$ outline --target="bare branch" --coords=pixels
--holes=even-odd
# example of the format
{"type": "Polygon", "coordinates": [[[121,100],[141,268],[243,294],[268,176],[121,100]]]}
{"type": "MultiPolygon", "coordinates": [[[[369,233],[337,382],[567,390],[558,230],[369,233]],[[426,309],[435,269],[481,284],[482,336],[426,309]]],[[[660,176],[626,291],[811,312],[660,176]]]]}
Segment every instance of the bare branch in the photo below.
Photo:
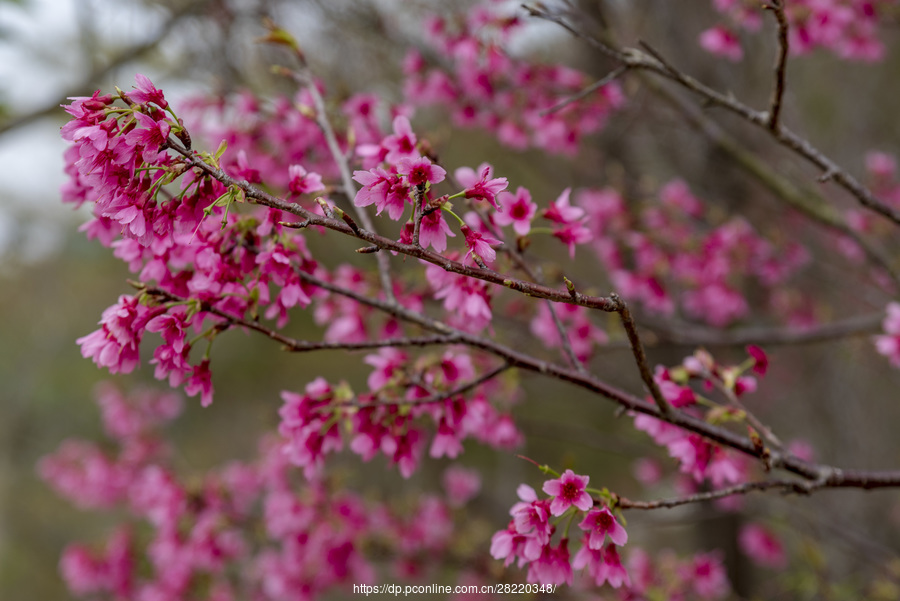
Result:
{"type": "Polygon", "coordinates": [[[588,96],[597,90],[618,78],[628,70],[628,66],[620,66],[615,69],[604,77],[596,82],[588,86],[581,91],[571,96],[551,107],[540,112],[539,115],[543,117],[558,111],[567,106],[588,96]]]}
{"type": "Polygon", "coordinates": [[[643,380],[662,415],[669,416],[673,411],[671,406],[665,398],[655,380],[649,367],[645,353],[638,334],[636,325],[626,304],[617,294],[613,293],[611,297],[620,303],[619,314],[626,332],[633,354],[643,380]]]}
{"type": "Polygon", "coordinates": [[[615,496],[615,506],[624,509],[631,509],[650,510],[664,508],[672,508],[693,503],[704,502],[731,496],[775,489],[780,489],[788,493],[808,494],[816,490],[826,487],[825,483],[810,483],[794,480],[769,480],[741,484],[726,488],[679,497],[652,501],[635,501],[619,496],[615,496]]]}
{"type": "MultiPolygon", "coordinates": [[[[355,205],[353,201],[357,188],[352,178],[347,157],[341,149],[328,116],[324,100],[307,69],[302,72],[290,71],[298,82],[306,86],[309,91],[315,106],[317,122],[324,135],[330,152],[339,169],[342,184],[346,195],[355,214],[364,228],[371,232],[375,231],[373,223],[368,213],[362,208],[355,205]]],[[[393,289],[390,271],[390,258],[388,254],[378,253],[376,257],[382,289],[387,299],[392,302],[396,302],[393,289]]]]}
{"type": "Polygon", "coordinates": [[[785,88],[786,69],[789,47],[789,26],[784,8],[784,0],[771,0],[770,4],[766,5],[766,8],[772,10],[777,21],[778,29],[778,52],[774,68],[774,84],[770,102],[768,128],[772,131],[778,131],[779,121],[785,88]]]}

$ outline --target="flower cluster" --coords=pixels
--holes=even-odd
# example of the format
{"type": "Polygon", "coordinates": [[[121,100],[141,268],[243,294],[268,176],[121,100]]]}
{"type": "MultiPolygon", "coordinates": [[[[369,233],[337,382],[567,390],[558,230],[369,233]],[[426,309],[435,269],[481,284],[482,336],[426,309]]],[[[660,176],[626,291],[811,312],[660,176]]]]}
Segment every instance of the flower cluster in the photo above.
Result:
{"type": "Polygon", "coordinates": [[[310,383],[303,395],[284,391],[279,432],[285,440],[284,452],[293,464],[303,468],[308,479],[321,476],[326,454],[343,449],[345,435],[350,449],[364,461],[369,461],[380,453],[388,458],[404,477],[409,478],[419,465],[426,443],[425,423],[431,423],[436,431],[427,450],[430,458],[457,457],[463,450],[462,441],[470,437],[497,448],[508,448],[519,444],[521,437],[510,416],[497,410],[487,399],[498,386],[489,383],[465,394],[454,394],[455,389],[472,381],[476,376],[469,355],[449,351],[440,356],[424,356],[414,361],[404,352],[394,349],[384,349],[367,357],[366,362],[375,368],[368,378],[369,392],[355,396],[346,384],[332,387],[322,377],[310,383]]]}
{"type": "Polygon", "coordinates": [[[614,589],[630,583],[628,575],[621,563],[617,547],[625,545],[628,537],[624,528],[607,506],[594,507],[595,503],[586,489],[590,477],[577,475],[571,470],[566,470],[562,477],[544,482],[543,490],[550,498],[540,499],[532,488],[524,484],[519,487],[518,494],[521,501],[512,507],[510,513],[513,518],[506,529],[493,534],[490,552],[495,559],[504,559],[506,566],[517,560],[519,566],[529,565],[528,581],[543,584],[572,584],[573,570],[584,570],[598,587],[608,582],[614,589]],[[550,543],[557,529],[550,519],[567,513],[584,514],[578,526],[583,531],[582,546],[571,561],[568,546],[568,526],[556,546],[550,543]]]}
{"type": "MultiPolygon", "coordinates": [[[[672,368],[657,367],[654,378],[665,399],[672,407],[716,424],[748,420],[746,410],[737,400],[744,395],[754,392],[757,386],[756,377],[745,373],[750,370],[760,376],[765,375],[768,368],[768,358],[761,348],[752,345],[747,348],[749,358],[739,366],[728,366],[717,363],[709,353],[699,350],[684,360],[682,365],[672,368]],[[703,396],[716,391],[724,398],[721,404],[703,396]],[[690,386],[695,382],[702,393],[690,386]]],[[[678,461],[680,472],[689,476],[697,485],[709,480],[713,487],[719,488],[745,481],[750,465],[744,457],[708,441],[704,438],[650,416],[641,414],[634,416],[635,427],[651,436],[657,444],[666,448],[670,456],[678,461]]]]}
{"type": "MultiPolygon", "coordinates": [[[[160,428],[179,413],[180,401],[176,395],[141,392],[126,396],[107,384],[97,391],[105,425],[116,451],[111,453],[87,441],[69,441],[40,463],[41,476],[62,495],[84,508],[120,509],[127,521],[115,529],[103,546],[74,543],[65,548],[59,567],[72,594],[87,598],[106,598],[117,601],[199,598],[221,601],[248,598],[270,601],[314,597],[376,580],[376,567],[362,555],[366,545],[379,545],[395,574],[425,574],[449,552],[450,535],[458,528],[452,508],[435,495],[421,495],[409,504],[397,508],[345,491],[336,491],[325,479],[299,486],[292,484],[290,463],[278,444],[263,439],[256,462],[225,464],[202,475],[179,474],[171,465],[172,452],[162,441],[160,428]]],[[[458,507],[478,493],[479,483],[468,471],[457,467],[447,471],[448,492],[458,507]]]]}
{"type": "Polygon", "coordinates": [[[624,103],[624,95],[616,82],[608,84],[586,99],[557,108],[560,103],[577,93],[591,83],[586,75],[559,65],[538,65],[512,57],[504,49],[504,44],[514,37],[524,24],[520,17],[503,14],[495,7],[477,7],[456,28],[443,18],[433,18],[426,26],[426,41],[434,52],[450,63],[450,69],[431,67],[419,51],[411,51],[404,64],[406,101],[413,105],[440,105],[449,108],[456,126],[478,128],[493,134],[503,145],[519,150],[534,147],[552,153],[575,155],[582,138],[603,128],[611,113],[624,103]]]}
{"type": "MultiPolygon", "coordinates": [[[[590,242],[600,261],[608,270],[615,289],[630,302],[638,301],[652,312],[671,315],[679,305],[686,315],[717,327],[723,327],[748,316],[751,307],[747,297],[752,289],[770,295],[772,305],[793,274],[809,262],[809,254],[803,246],[794,242],[778,246],[758,234],[748,222],[740,218],[733,218],[723,223],[713,223],[709,212],[683,181],[673,180],[658,190],[658,203],[644,205],[634,216],[626,208],[626,202],[617,191],[610,189],[586,189],[575,192],[575,205],[585,212],[584,228],[591,234],[590,242]]],[[[788,312],[788,321],[796,318],[788,312]]]]}

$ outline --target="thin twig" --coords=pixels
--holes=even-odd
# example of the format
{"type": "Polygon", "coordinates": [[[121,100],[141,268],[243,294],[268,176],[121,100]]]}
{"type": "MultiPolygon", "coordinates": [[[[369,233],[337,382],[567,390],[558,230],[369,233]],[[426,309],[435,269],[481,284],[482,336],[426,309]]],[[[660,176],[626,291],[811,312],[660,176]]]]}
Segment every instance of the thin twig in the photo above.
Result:
{"type": "Polygon", "coordinates": [[[817,482],[811,483],[794,480],[770,480],[766,481],[751,482],[712,491],[698,493],[686,496],[652,501],[634,501],[618,495],[615,499],[616,506],[623,509],[631,509],[650,510],[664,508],[671,508],[693,503],[704,502],[731,496],[774,489],[781,489],[787,492],[792,492],[800,494],[807,494],[827,486],[826,482],[817,482]]]}
{"type": "Polygon", "coordinates": [[[774,83],[770,103],[768,127],[771,131],[778,131],[779,121],[785,89],[786,69],[789,47],[789,26],[784,7],[784,0],[772,0],[766,7],[774,13],[778,26],[778,51],[774,69],[774,83]]]}
{"type": "Polygon", "coordinates": [[[626,303],[615,292],[610,296],[619,303],[619,314],[625,330],[637,365],[642,379],[663,416],[670,416],[673,411],[671,406],[662,393],[651,372],[643,346],[640,340],[634,320],[626,303]]]}
{"type": "Polygon", "coordinates": [[[782,444],[780,440],[774,433],[771,428],[763,423],[751,412],[746,407],[740,400],[733,390],[725,385],[719,378],[709,373],[703,373],[702,377],[711,382],[726,398],[731,405],[743,413],[748,423],[765,437],[772,446],[778,449],[782,449],[782,444]]]}
{"type": "Polygon", "coordinates": [[[550,107],[539,112],[539,116],[545,116],[558,111],[567,106],[588,96],[600,88],[615,80],[628,70],[628,66],[619,66],[611,72],[601,79],[588,86],[579,92],[550,107]]]}
{"type": "MultiPolygon", "coordinates": [[[[295,71],[291,72],[296,80],[307,87],[315,106],[317,122],[322,131],[331,154],[339,169],[345,194],[349,200],[353,210],[363,228],[371,232],[376,232],[373,223],[367,211],[355,205],[353,201],[357,189],[352,177],[346,155],[341,150],[329,118],[324,100],[309,72],[305,69],[303,73],[295,71]]],[[[390,258],[388,254],[378,253],[376,257],[381,285],[386,298],[391,302],[396,302],[390,270],[390,258]]]]}
{"type": "Polygon", "coordinates": [[[431,404],[438,404],[465,393],[487,382],[512,367],[509,363],[504,363],[499,366],[470,381],[463,384],[449,391],[418,399],[392,399],[361,402],[357,398],[334,405],[322,408],[323,411],[332,411],[335,407],[370,408],[384,406],[417,406],[431,404]]]}

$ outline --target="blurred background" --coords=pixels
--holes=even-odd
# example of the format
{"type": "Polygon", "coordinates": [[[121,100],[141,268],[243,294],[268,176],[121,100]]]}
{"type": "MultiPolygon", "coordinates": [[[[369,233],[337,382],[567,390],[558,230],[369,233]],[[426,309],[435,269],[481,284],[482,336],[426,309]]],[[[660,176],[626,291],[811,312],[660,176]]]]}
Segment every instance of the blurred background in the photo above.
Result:
{"type": "MultiPolygon", "coordinates": [[[[220,94],[246,89],[265,95],[284,91],[268,69],[274,58],[255,41],[264,34],[261,19],[268,15],[299,38],[313,70],[336,97],[369,90],[399,103],[402,59],[409,47],[422,44],[421,16],[430,12],[450,14],[472,3],[416,0],[117,0],[0,0],[0,461],[0,599],[68,599],[57,573],[58,556],[67,541],[104,538],[117,517],[77,511],[36,478],[35,463],[66,438],[103,437],[92,391],[98,382],[112,378],[121,389],[155,382],[147,365],[131,375],[111,378],[81,357],[75,339],[94,330],[102,311],[128,290],[126,267],[76,230],[88,219],[87,208],[75,212],[59,202],[64,146],[57,133],[66,116],[59,106],[67,97],[132,86],[135,72],[148,75],[174,104],[195,94],[220,94]]],[[[877,598],[900,598],[899,586],[900,508],[897,492],[833,491],[807,498],[750,498],[742,514],[725,514],[705,505],[635,516],[629,531],[637,544],[686,552],[723,548],[733,583],[744,599],[763,594],[770,575],[757,573],[735,550],[735,532],[746,519],[769,518],[793,552],[790,573],[776,575],[800,598],[846,598],[877,580],[885,583],[877,598]]],[[[568,185],[614,185],[638,199],[673,177],[683,177],[698,196],[745,216],[762,232],[781,228],[782,204],[658,96],[628,80],[629,105],[573,160],[505,149],[478,132],[436,140],[447,166],[476,165],[487,159],[515,186],[529,186],[536,198],[552,199],[568,185]]],[[[874,352],[868,330],[822,343],[768,348],[773,367],[752,400],[759,415],[785,438],[808,440],[821,460],[847,467],[888,468],[900,466],[900,373],[874,352]]],[[[172,430],[185,469],[200,469],[253,454],[259,433],[275,424],[280,389],[299,390],[316,375],[362,382],[368,370],[334,354],[290,356],[255,338],[231,336],[216,344],[216,403],[204,410],[192,399],[172,430]]],[[[900,121],[896,117],[900,56],[895,21],[883,32],[888,58],[875,64],[845,63],[823,52],[791,61],[785,120],[853,173],[861,174],[867,150],[900,151],[900,121]]],[[[634,459],[649,453],[671,471],[669,459],[626,420],[613,419],[614,407],[554,383],[526,377],[527,395],[517,411],[529,441],[523,453],[545,464],[571,465],[627,497],[671,496],[673,489],[643,490],[633,476],[634,459]]],[[[718,19],[706,0],[581,1],[586,25],[608,19],[622,43],[644,39],[702,80],[759,107],[768,99],[773,49],[769,22],[762,35],[746,39],[744,62],[736,64],[711,57],[699,48],[696,37],[718,19]]],[[[829,233],[807,224],[798,229],[817,256],[801,281],[821,317],[876,315],[892,297],[877,287],[861,283],[850,264],[829,249],[829,233]]],[[[461,463],[485,469],[485,489],[471,512],[484,520],[485,540],[504,525],[519,482],[537,486],[542,479],[527,463],[468,445],[461,463]]],[[[535,22],[512,51],[544,61],[557,60],[601,78],[612,67],[556,26],[535,22]]],[[[792,180],[814,185],[815,172],[741,124],[720,118],[723,126],[792,180]]],[[[406,482],[391,470],[373,469],[363,484],[401,493],[438,489],[442,463],[406,482]]],[[[641,382],[627,355],[613,350],[596,357],[591,368],[615,384],[637,392],[641,382]]],[[[660,338],[650,350],[651,364],[676,364],[693,349],[660,338]]],[[[742,361],[742,346],[711,348],[722,361],[742,361]]],[[[584,279],[603,281],[588,260],[572,269],[584,279]]],[[[430,110],[422,121],[447,131],[447,116],[430,110]]],[[[825,188],[838,204],[847,200],[825,188]]],[[[300,332],[318,333],[309,323],[300,332]]]]}

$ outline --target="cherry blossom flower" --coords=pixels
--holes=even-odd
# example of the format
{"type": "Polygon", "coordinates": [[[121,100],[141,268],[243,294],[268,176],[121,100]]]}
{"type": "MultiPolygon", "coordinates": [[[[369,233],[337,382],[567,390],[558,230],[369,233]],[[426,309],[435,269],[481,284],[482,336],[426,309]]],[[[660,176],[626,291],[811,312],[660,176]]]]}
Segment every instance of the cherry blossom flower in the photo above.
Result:
{"type": "Polygon", "coordinates": [[[530,192],[525,187],[518,187],[514,195],[505,191],[498,193],[497,199],[502,209],[493,216],[496,224],[502,226],[512,225],[515,232],[520,236],[524,236],[529,233],[532,221],[537,211],[537,205],[532,201],[530,192]]]}
{"type": "Polygon", "coordinates": [[[579,527],[589,533],[588,546],[592,549],[598,550],[602,548],[606,536],[609,535],[611,541],[615,544],[621,546],[626,545],[628,537],[624,527],[621,526],[608,508],[604,506],[599,510],[591,510],[580,523],[579,527]]]}
{"type": "Polygon", "coordinates": [[[288,167],[290,180],[288,186],[291,193],[299,195],[325,190],[320,174],[308,172],[303,166],[297,164],[293,164],[288,167]]]}
{"type": "Polygon", "coordinates": [[[497,178],[491,178],[492,168],[489,164],[484,163],[479,166],[477,175],[474,170],[468,167],[458,168],[455,172],[456,180],[465,187],[465,198],[486,201],[499,210],[500,209],[495,196],[507,188],[508,184],[507,178],[503,177],[497,178]]]}
{"type": "Polygon", "coordinates": [[[477,232],[473,230],[467,225],[463,224],[461,230],[464,236],[466,245],[470,249],[465,256],[474,255],[489,263],[493,262],[496,258],[496,252],[491,245],[497,245],[503,242],[488,235],[477,232]]]}
{"type": "Polygon", "coordinates": [[[364,186],[355,194],[354,204],[361,208],[375,203],[378,215],[386,208],[391,219],[395,220],[399,219],[405,209],[406,202],[409,198],[409,189],[402,181],[398,174],[391,173],[379,167],[376,167],[368,171],[354,171],[353,179],[364,186]]]}
{"type": "Polygon", "coordinates": [[[481,479],[479,473],[475,470],[453,465],[446,469],[443,474],[442,481],[445,490],[446,490],[449,502],[451,506],[460,507],[477,495],[481,487],[481,479]]]}
{"type": "Polygon", "coordinates": [[[874,337],[876,348],[879,353],[889,358],[892,364],[896,367],[900,367],[900,303],[892,302],[886,306],[886,316],[882,323],[885,334],[874,337]]]}
{"type": "Polygon", "coordinates": [[[743,51],[738,38],[733,32],[726,28],[721,26],[717,26],[706,30],[700,34],[699,40],[702,47],[709,52],[723,57],[734,62],[740,61],[743,57],[743,51]]]}
{"type": "Polygon", "coordinates": [[[781,542],[766,528],[760,524],[753,523],[742,526],[738,539],[741,550],[749,557],[759,565],[773,569],[783,569],[787,563],[787,557],[781,542]]]}
{"type": "Polygon", "coordinates": [[[434,184],[441,182],[445,177],[446,171],[438,165],[433,165],[427,157],[417,157],[415,158],[403,158],[397,164],[397,170],[399,174],[406,176],[407,180],[411,186],[425,186],[427,183],[434,184]]]}
{"type": "Polygon", "coordinates": [[[169,106],[164,97],[163,92],[154,85],[149,78],[141,74],[135,74],[136,84],[135,91],[129,93],[130,98],[137,103],[153,103],[165,110],[169,106]]]}
{"type": "Polygon", "coordinates": [[[387,151],[385,158],[389,163],[397,163],[404,158],[415,158],[420,155],[416,149],[417,138],[411,127],[410,120],[405,116],[399,115],[393,119],[393,129],[394,133],[384,138],[382,145],[387,151]]]}
{"type": "Polygon", "coordinates": [[[562,515],[569,507],[573,506],[582,511],[587,511],[593,506],[593,501],[585,489],[589,481],[589,476],[578,476],[571,470],[566,470],[560,478],[547,481],[543,484],[542,491],[554,497],[550,506],[551,513],[555,516],[562,515]]]}
{"type": "Polygon", "coordinates": [[[765,376],[768,366],[768,359],[764,351],[759,347],[755,345],[748,345],[746,348],[747,353],[754,359],[753,371],[761,376],[765,376]]]}

